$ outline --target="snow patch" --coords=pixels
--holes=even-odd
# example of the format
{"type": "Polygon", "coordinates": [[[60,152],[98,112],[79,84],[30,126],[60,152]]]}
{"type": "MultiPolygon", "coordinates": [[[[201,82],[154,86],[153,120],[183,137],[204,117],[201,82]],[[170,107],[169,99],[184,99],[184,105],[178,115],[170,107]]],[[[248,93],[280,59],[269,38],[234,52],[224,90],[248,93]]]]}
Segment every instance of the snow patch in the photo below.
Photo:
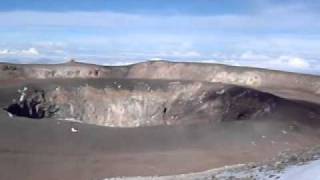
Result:
{"type": "Polygon", "coordinates": [[[280,180],[320,180],[320,160],[315,160],[317,161],[310,162],[307,164],[299,166],[292,166],[287,168],[282,175],[281,174],[280,180]]]}
{"type": "Polygon", "coordinates": [[[70,130],[72,131],[71,132],[75,133],[79,131],[79,130],[73,127],[72,126],[70,130]]]}

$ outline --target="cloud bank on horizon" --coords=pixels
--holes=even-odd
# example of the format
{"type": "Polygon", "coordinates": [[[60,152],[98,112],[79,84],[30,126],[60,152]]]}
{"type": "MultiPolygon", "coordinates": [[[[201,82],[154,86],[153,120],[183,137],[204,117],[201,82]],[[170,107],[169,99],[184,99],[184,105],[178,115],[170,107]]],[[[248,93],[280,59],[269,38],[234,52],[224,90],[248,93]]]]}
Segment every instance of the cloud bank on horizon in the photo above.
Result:
{"type": "Polygon", "coordinates": [[[175,61],[189,61],[222,63],[234,65],[249,66],[316,74],[320,74],[320,66],[318,62],[320,55],[320,10],[320,1],[314,0],[297,1],[293,0],[258,0],[254,1],[246,0],[242,1],[234,0],[219,1],[215,0],[87,0],[80,1],[74,0],[57,0],[53,1],[45,0],[3,0],[0,5],[0,61],[4,61],[24,63],[60,63],[72,58],[91,63],[118,65],[132,63],[149,59],[156,60],[163,59],[175,61]]]}

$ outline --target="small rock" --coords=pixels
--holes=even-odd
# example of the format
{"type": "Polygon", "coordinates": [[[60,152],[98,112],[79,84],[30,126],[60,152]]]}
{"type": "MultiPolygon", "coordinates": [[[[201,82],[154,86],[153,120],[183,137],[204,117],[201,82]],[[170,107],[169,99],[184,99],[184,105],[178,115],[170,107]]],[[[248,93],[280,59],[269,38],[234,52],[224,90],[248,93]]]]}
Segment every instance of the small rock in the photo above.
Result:
{"type": "Polygon", "coordinates": [[[272,174],[267,177],[272,178],[276,176],[274,175],[272,175],[272,174]]]}
{"type": "Polygon", "coordinates": [[[289,157],[291,158],[288,159],[288,162],[292,163],[298,161],[298,159],[297,155],[293,155],[289,157]]]}
{"type": "Polygon", "coordinates": [[[275,168],[277,168],[279,170],[284,168],[284,164],[280,161],[279,161],[274,164],[275,168]]]}
{"type": "Polygon", "coordinates": [[[248,163],[248,167],[252,169],[256,168],[257,167],[254,163],[250,163],[249,165],[248,163]]]}

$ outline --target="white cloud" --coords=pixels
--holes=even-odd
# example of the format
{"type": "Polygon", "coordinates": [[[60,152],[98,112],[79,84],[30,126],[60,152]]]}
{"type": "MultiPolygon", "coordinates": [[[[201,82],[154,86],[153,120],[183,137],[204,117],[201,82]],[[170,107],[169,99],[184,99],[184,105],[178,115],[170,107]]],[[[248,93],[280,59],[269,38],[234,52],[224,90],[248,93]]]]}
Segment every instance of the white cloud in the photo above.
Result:
{"type": "Polygon", "coordinates": [[[195,51],[188,51],[183,54],[183,55],[187,57],[200,57],[201,55],[199,52],[195,51]]]}
{"type": "Polygon", "coordinates": [[[163,58],[155,57],[151,58],[148,60],[154,61],[158,61],[163,60],[163,58]]]}
{"type": "Polygon", "coordinates": [[[320,74],[320,65],[318,65],[318,60],[316,59],[300,56],[302,55],[292,54],[285,55],[283,54],[261,53],[257,53],[253,51],[245,51],[247,52],[236,54],[214,53],[215,60],[211,60],[201,61],[202,62],[208,62],[228,64],[228,65],[245,66],[263,68],[278,70],[305,73],[320,74]]]}
{"type": "Polygon", "coordinates": [[[130,65],[136,63],[138,63],[138,61],[117,61],[113,62],[104,63],[101,65],[108,66],[121,66],[130,65]]]}
{"type": "Polygon", "coordinates": [[[7,55],[11,53],[8,49],[2,49],[4,50],[0,50],[0,55],[7,55]]]}
{"type": "Polygon", "coordinates": [[[40,54],[38,50],[35,48],[28,48],[30,49],[22,50],[21,49],[21,54],[26,55],[31,55],[34,56],[32,55],[36,56],[40,54]]]}
{"type": "Polygon", "coordinates": [[[240,56],[241,59],[254,60],[266,60],[270,58],[270,57],[267,56],[267,55],[255,53],[251,51],[247,51],[247,52],[242,53],[240,56]]]}
{"type": "Polygon", "coordinates": [[[309,68],[310,66],[310,64],[304,59],[297,57],[292,57],[294,58],[290,58],[288,61],[288,65],[296,68],[309,68]]]}
{"type": "Polygon", "coordinates": [[[302,58],[298,56],[282,55],[281,56],[275,57],[270,57],[268,61],[266,62],[268,67],[273,68],[288,69],[286,70],[295,69],[307,70],[311,68],[311,60],[309,60],[302,58]]]}
{"type": "Polygon", "coordinates": [[[293,68],[298,69],[307,69],[311,67],[310,60],[305,59],[301,57],[292,55],[270,55],[260,53],[256,53],[251,51],[247,51],[239,55],[239,56],[235,55],[232,55],[228,58],[232,58],[238,60],[241,64],[255,66],[262,67],[275,68],[279,67],[285,69],[293,68]]]}
{"type": "Polygon", "coordinates": [[[176,50],[172,51],[166,51],[155,53],[154,55],[158,56],[160,58],[197,58],[201,57],[201,53],[194,50],[176,50]]]}
{"type": "Polygon", "coordinates": [[[6,49],[0,50],[0,55],[5,56],[14,56],[18,57],[29,56],[36,56],[40,55],[39,51],[35,48],[31,47],[31,48],[19,50],[14,50],[16,49],[12,50],[6,49]]]}

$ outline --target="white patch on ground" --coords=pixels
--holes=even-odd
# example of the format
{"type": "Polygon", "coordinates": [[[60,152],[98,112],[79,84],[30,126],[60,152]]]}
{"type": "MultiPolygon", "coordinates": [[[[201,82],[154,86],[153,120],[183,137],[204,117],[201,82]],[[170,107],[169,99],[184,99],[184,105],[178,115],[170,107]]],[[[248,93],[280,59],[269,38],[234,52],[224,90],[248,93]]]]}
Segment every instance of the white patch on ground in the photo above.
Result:
{"type": "Polygon", "coordinates": [[[69,130],[71,130],[71,132],[75,133],[79,131],[79,130],[73,127],[69,130]]]}
{"type": "Polygon", "coordinates": [[[104,180],[150,180],[148,179],[157,180],[191,180],[195,179],[202,180],[206,180],[210,179],[215,180],[228,180],[232,179],[243,180],[300,180],[320,180],[320,160],[315,160],[303,165],[298,166],[296,165],[287,167],[281,171],[277,170],[271,170],[273,169],[266,170],[266,167],[246,168],[247,166],[242,164],[220,168],[197,173],[184,174],[169,176],[149,176],[143,177],[139,176],[135,177],[121,177],[107,178],[104,180]]]}
{"type": "Polygon", "coordinates": [[[57,118],[57,120],[64,121],[69,121],[81,123],[83,122],[74,118],[57,118]]]}
{"type": "Polygon", "coordinates": [[[12,118],[13,118],[13,114],[12,114],[8,112],[9,117],[12,118]]]}
{"type": "Polygon", "coordinates": [[[308,163],[304,165],[298,166],[293,166],[286,168],[280,178],[280,180],[320,180],[320,160],[316,160],[308,163]]]}
{"type": "Polygon", "coordinates": [[[225,93],[225,89],[222,89],[218,91],[217,90],[216,94],[221,95],[225,93]]]}
{"type": "Polygon", "coordinates": [[[196,179],[202,179],[198,177],[208,177],[212,174],[214,174],[220,171],[227,170],[234,168],[239,168],[246,165],[242,164],[239,164],[237,165],[231,166],[227,166],[220,168],[209,170],[208,171],[192,173],[175,175],[169,176],[144,176],[126,177],[118,177],[106,178],[103,180],[168,180],[183,179],[187,180],[196,179]]]}
{"type": "Polygon", "coordinates": [[[20,92],[20,96],[19,100],[20,102],[24,101],[24,100],[26,96],[26,92],[28,89],[29,88],[25,87],[21,90],[20,88],[18,91],[19,94],[20,92]]]}

